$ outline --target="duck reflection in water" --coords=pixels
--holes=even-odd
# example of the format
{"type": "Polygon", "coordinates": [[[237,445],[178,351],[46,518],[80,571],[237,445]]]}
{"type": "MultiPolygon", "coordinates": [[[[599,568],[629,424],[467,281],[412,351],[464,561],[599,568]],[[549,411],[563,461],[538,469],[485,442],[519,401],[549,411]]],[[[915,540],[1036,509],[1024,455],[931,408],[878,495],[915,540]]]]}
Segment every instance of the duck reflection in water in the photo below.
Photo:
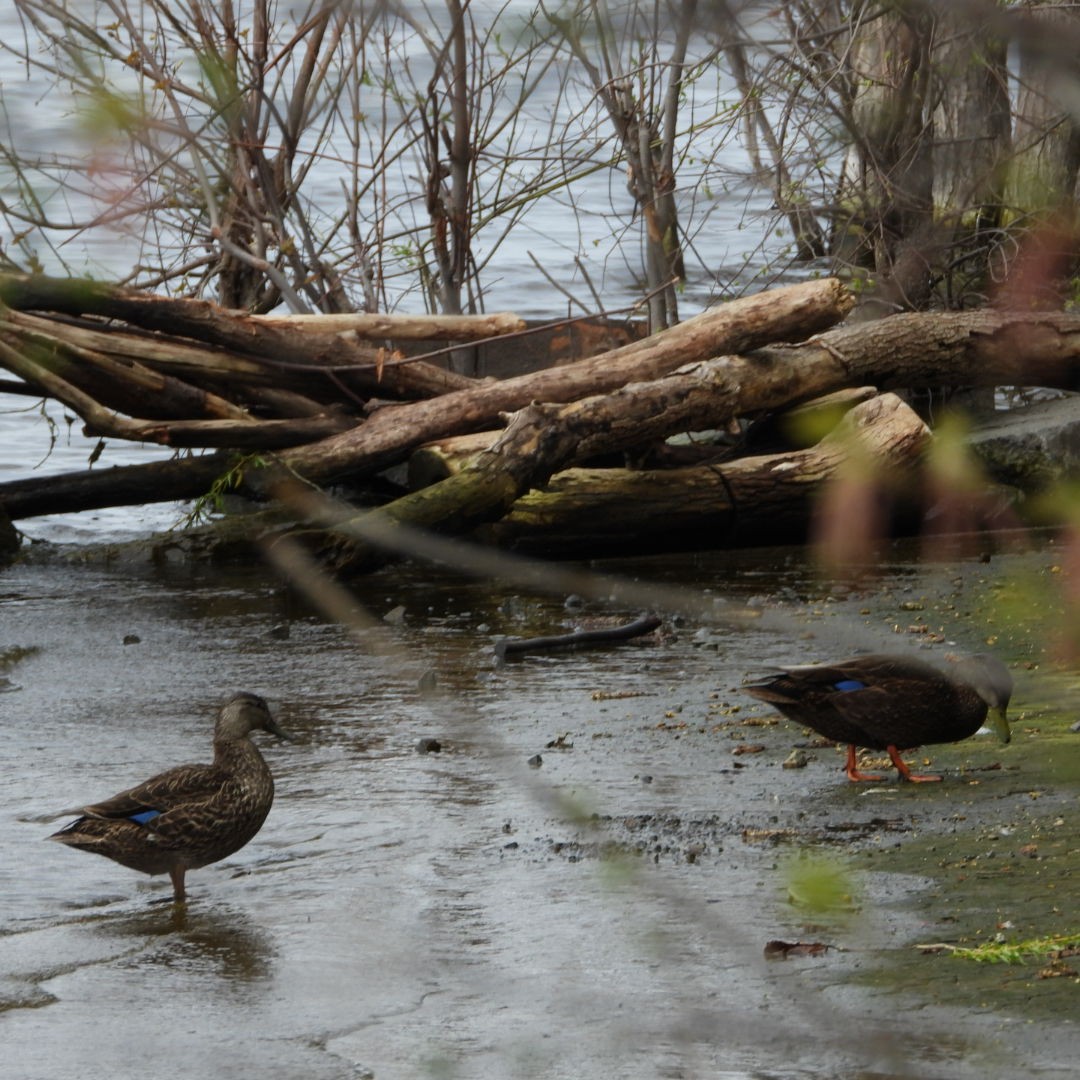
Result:
{"type": "Polygon", "coordinates": [[[205,976],[214,980],[223,979],[239,987],[269,979],[272,975],[275,951],[270,934],[241,911],[216,906],[200,910],[177,904],[171,906],[168,918],[162,920],[160,912],[144,911],[134,915],[95,917],[91,921],[111,937],[138,941],[141,947],[129,962],[141,967],[157,967],[182,970],[190,976],[205,976]]]}

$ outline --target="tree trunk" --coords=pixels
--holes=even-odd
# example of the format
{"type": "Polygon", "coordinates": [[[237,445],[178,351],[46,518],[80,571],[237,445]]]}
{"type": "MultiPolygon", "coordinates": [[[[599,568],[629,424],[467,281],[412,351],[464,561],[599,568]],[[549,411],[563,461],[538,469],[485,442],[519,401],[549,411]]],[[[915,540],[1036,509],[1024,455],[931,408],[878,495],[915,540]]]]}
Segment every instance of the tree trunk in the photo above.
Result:
{"type": "MultiPolygon", "coordinates": [[[[1080,126],[1072,118],[1066,98],[1069,84],[1059,64],[1048,62],[1047,50],[1032,47],[1033,41],[1027,40],[1021,47],[1019,85],[1013,134],[1014,155],[1009,168],[1005,195],[1007,223],[1017,221],[1031,223],[1030,218],[1062,214],[1071,218],[1080,157],[1080,126]]],[[[1059,31],[1066,40],[1080,29],[1080,15],[1055,3],[1031,0],[1025,5],[1027,18],[1050,36],[1059,31]]]]}
{"type": "Polygon", "coordinates": [[[841,233],[834,239],[834,252],[846,261],[864,266],[870,254],[877,274],[887,274],[895,261],[895,240],[908,234],[930,203],[929,143],[925,132],[923,110],[926,92],[928,35],[926,17],[915,10],[902,9],[870,0],[863,0],[852,9],[854,30],[850,53],[851,79],[856,89],[851,108],[850,129],[856,141],[849,148],[842,173],[839,203],[846,211],[841,233]]]}
{"type": "Polygon", "coordinates": [[[932,67],[930,108],[933,127],[932,160],[933,217],[950,228],[954,236],[973,233],[998,223],[1001,199],[1001,168],[1009,149],[1010,106],[1006,62],[1006,41],[965,12],[952,10],[943,5],[935,10],[931,54],[932,67]]]}

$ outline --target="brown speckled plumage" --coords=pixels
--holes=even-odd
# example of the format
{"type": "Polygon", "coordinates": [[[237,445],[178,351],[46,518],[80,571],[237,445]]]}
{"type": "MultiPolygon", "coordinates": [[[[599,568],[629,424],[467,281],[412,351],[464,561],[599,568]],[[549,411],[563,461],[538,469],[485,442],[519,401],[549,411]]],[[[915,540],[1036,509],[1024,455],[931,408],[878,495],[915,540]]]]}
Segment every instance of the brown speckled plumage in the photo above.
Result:
{"type": "Polygon", "coordinates": [[[910,656],[872,654],[837,663],[786,668],[762,684],[746,687],[748,693],[776,707],[785,716],[811,728],[828,739],[849,744],[847,774],[851,780],[874,780],[883,778],[859,773],[855,761],[856,746],[886,751],[904,780],[940,780],[938,776],[913,775],[898,753],[917,746],[958,741],[973,735],[989,718],[1003,741],[1010,741],[1006,713],[1013,682],[1006,668],[992,656],[981,654],[939,668],[910,656]]]}
{"type": "Polygon", "coordinates": [[[210,764],[182,765],[162,773],[107,800],[68,811],[82,816],[49,838],[67,845],[100,854],[132,869],[149,874],[170,873],[176,901],[185,898],[184,878],[186,871],[217,862],[243,847],[259,831],[273,803],[274,787],[271,771],[248,735],[258,728],[287,739],[261,697],[247,693],[235,695],[221,708],[214,731],[214,761],[210,764]]]}

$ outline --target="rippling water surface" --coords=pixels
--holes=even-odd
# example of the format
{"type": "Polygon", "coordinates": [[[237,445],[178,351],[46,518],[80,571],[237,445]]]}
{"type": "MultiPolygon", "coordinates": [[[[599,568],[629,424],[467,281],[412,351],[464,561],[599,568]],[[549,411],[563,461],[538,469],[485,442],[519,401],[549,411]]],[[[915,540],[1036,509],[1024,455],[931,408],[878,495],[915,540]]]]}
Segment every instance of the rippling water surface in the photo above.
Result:
{"type": "MultiPolygon", "coordinates": [[[[402,566],[366,579],[356,598],[382,625],[354,636],[310,614],[268,571],[77,559],[41,552],[0,574],[0,644],[8,655],[0,759],[0,1013],[4,1050],[0,1075],[29,1079],[170,1076],[251,1078],[563,1077],[574,1080],[653,1076],[749,1078],[1067,1076],[1059,1042],[1040,1042],[1034,1029],[929,1010],[894,1042],[896,999],[858,986],[882,950],[919,939],[902,902],[918,882],[885,873],[866,875],[858,919],[821,925],[788,902],[781,850],[746,836],[906,812],[867,801],[843,782],[838,757],[795,777],[778,766],[791,747],[791,731],[738,726],[754,709],[737,689],[745,673],[791,654],[792,642],[762,633],[676,627],[662,641],[496,666],[492,647],[498,636],[552,633],[577,621],[561,600],[513,592],[427,568],[402,566]],[[64,807],[103,797],[170,764],[207,758],[214,709],[231,691],[264,693],[296,743],[260,742],[277,779],[277,801],[261,833],[235,856],[191,874],[186,910],[169,903],[169,885],[44,840],[64,807]],[[765,962],[763,942],[811,937],[844,943],[827,961],[765,962]],[[422,738],[439,739],[441,753],[418,753],[422,738]],[[740,743],[760,743],[764,752],[738,756],[740,743]]],[[[751,565],[733,577],[722,558],[623,564],[625,571],[743,595],[763,580],[751,565]]],[[[806,586],[795,564],[767,577],[777,588],[806,586]]],[[[952,571],[976,583],[980,566],[952,571]]],[[[984,753],[974,742],[954,756],[984,753]]]]}

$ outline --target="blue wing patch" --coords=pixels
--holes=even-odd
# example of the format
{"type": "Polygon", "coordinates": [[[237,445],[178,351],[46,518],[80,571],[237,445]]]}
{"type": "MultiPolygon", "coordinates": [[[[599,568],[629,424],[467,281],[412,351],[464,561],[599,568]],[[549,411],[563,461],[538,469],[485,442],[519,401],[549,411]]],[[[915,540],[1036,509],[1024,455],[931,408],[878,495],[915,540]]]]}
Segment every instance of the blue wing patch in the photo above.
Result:
{"type": "Polygon", "coordinates": [[[844,692],[860,690],[867,688],[867,684],[858,680],[852,679],[847,679],[834,684],[834,689],[844,692]]]}
{"type": "Polygon", "coordinates": [[[141,825],[146,825],[155,818],[159,816],[161,812],[157,810],[152,809],[129,816],[129,820],[141,825]]]}

